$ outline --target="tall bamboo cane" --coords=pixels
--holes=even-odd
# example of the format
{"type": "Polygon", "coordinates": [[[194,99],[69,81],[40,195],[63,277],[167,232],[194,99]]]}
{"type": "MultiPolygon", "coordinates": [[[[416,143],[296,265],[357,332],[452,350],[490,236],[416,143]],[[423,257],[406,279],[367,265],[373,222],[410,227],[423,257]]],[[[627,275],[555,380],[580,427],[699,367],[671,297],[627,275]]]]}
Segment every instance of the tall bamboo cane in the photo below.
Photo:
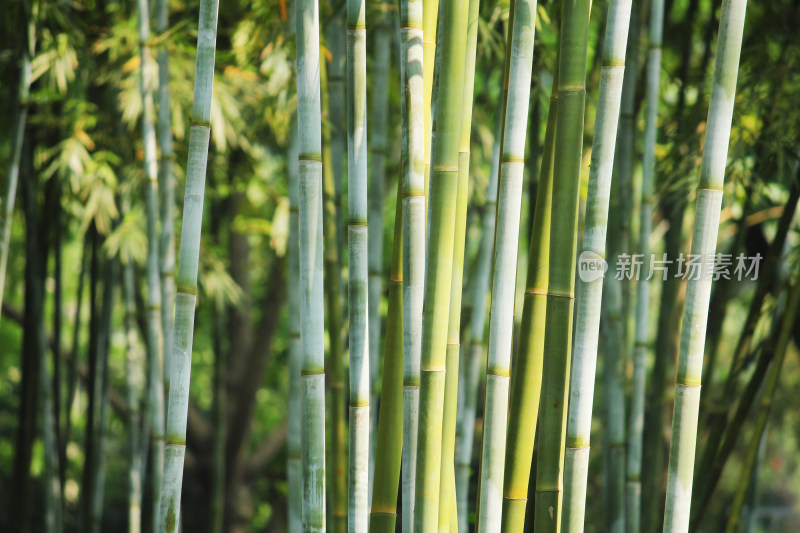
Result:
{"type": "Polygon", "coordinates": [[[536,0],[514,0],[511,5],[512,11],[507,52],[505,97],[498,195],[489,336],[484,417],[484,430],[478,498],[477,532],[499,532],[501,528],[502,496],[500,489],[503,485],[508,412],[508,405],[517,263],[524,162],[537,4],[536,0]]]}
{"type": "Polygon", "coordinates": [[[149,20],[149,0],[138,0],[138,31],[141,63],[140,90],[142,101],[142,126],[145,174],[147,179],[145,195],[146,199],[148,252],[146,265],[148,296],[147,328],[150,369],[149,374],[151,421],[151,474],[153,481],[152,502],[154,507],[153,520],[154,530],[158,526],[164,459],[164,343],[162,327],[161,282],[159,255],[159,242],[157,229],[158,217],[158,184],[157,155],[154,115],[154,106],[150,73],[149,20]]]}
{"type": "Polygon", "coordinates": [[[348,295],[350,366],[350,428],[348,494],[349,500],[348,531],[355,533],[367,533],[368,528],[369,496],[368,491],[369,479],[370,375],[368,313],[368,244],[367,161],[366,36],[365,0],[347,0],[347,42],[348,188],[348,266],[349,276],[348,295]]]}
{"type": "Polygon", "coordinates": [[[465,365],[460,368],[460,376],[458,400],[459,415],[456,447],[456,485],[458,524],[459,532],[468,532],[468,520],[469,484],[472,454],[475,438],[475,422],[480,371],[482,359],[486,311],[486,300],[489,289],[496,214],[497,182],[499,170],[501,120],[498,116],[498,125],[493,146],[490,173],[483,213],[481,240],[471,281],[469,340],[466,348],[465,365]]]}
{"type": "Polygon", "coordinates": [[[391,58],[391,46],[393,41],[394,19],[387,14],[382,19],[375,34],[375,55],[372,100],[371,129],[370,142],[371,168],[368,222],[370,228],[368,265],[369,271],[369,340],[371,397],[370,438],[370,454],[369,493],[372,498],[378,417],[377,409],[379,384],[381,319],[379,311],[383,290],[383,249],[384,231],[383,212],[385,193],[385,163],[387,152],[387,138],[386,134],[388,119],[389,87],[388,82],[391,58]]]}
{"type": "MultiPolygon", "coordinates": [[[[700,275],[701,279],[690,279],[687,286],[678,363],[670,456],[668,465],[667,494],[664,523],[664,533],[679,533],[688,531],[699,405],[703,354],[711,284],[711,276],[700,275]]],[[[722,6],[717,50],[697,197],[696,213],[691,252],[701,257],[707,271],[706,259],[712,258],[715,253],[727,155],[746,8],[746,0],[725,0],[722,6]]]]}
{"type": "Polygon", "coordinates": [[[415,501],[419,405],[423,299],[425,268],[426,232],[425,164],[426,114],[429,109],[424,91],[424,15],[425,3],[421,0],[402,0],[401,5],[401,54],[400,58],[402,135],[402,243],[403,319],[403,434],[401,483],[402,491],[402,532],[407,533],[413,531],[415,501]]]}
{"type": "Polygon", "coordinates": [[[189,141],[189,147],[177,286],[172,354],[171,382],[167,418],[167,436],[159,528],[162,533],[175,533],[178,529],[188,409],[194,317],[197,297],[197,277],[210,126],[210,115],[214,68],[219,0],[201,0],[200,6],[192,124],[189,141]]]}
{"type": "MultiPolygon", "coordinates": [[[[603,53],[584,226],[577,301],[575,342],[571,376],[564,475],[564,506],[562,528],[569,533],[583,533],[590,444],[590,436],[603,282],[602,272],[606,249],[606,235],[614,156],[625,63],[625,57],[632,0],[612,0],[608,8],[603,53]]],[[[624,533],[624,521],[616,520],[612,532],[624,533]]]]}
{"type": "Polygon", "coordinates": [[[423,0],[422,24],[423,32],[423,64],[424,132],[424,166],[424,191],[427,213],[427,203],[429,199],[429,183],[431,176],[432,137],[433,115],[437,111],[432,107],[434,84],[435,86],[434,74],[437,68],[438,57],[437,52],[437,26],[440,8],[440,0],[423,0]]]}
{"type": "MultiPolygon", "coordinates": [[[[405,405],[403,395],[403,264],[402,245],[403,241],[402,198],[403,179],[399,179],[397,188],[391,269],[389,283],[387,325],[384,344],[384,352],[382,375],[382,389],[378,429],[375,463],[382,466],[375,471],[369,529],[371,533],[394,533],[396,521],[396,505],[403,447],[407,432],[403,431],[405,405]]],[[[407,150],[406,135],[404,135],[403,152],[407,150]]],[[[404,165],[408,158],[402,157],[404,165]]],[[[403,128],[408,123],[404,119],[403,128]]]]}
{"type": "Polygon", "coordinates": [[[453,263],[451,283],[446,354],[445,403],[444,401],[440,490],[438,528],[439,533],[450,533],[451,529],[457,530],[457,511],[452,511],[456,505],[455,457],[458,399],[462,289],[469,190],[470,146],[474,87],[480,0],[470,0],[467,16],[467,33],[459,149],[453,256],[453,263]]]}
{"type": "Polygon", "coordinates": [[[643,264],[637,287],[635,340],[633,360],[633,374],[628,429],[626,500],[626,528],[629,533],[640,532],[641,512],[641,489],[642,453],[646,375],[645,360],[650,344],[650,338],[648,333],[649,315],[650,238],[653,206],[652,196],[655,179],[655,149],[657,133],[657,119],[664,10],[664,0],[652,0],[650,18],[647,76],[645,128],[638,251],[641,255],[643,264]]]}
{"type": "Polygon", "coordinates": [[[302,400],[300,382],[302,358],[301,328],[302,318],[300,311],[299,258],[299,242],[298,237],[299,219],[298,134],[296,121],[291,128],[287,158],[289,183],[290,213],[288,248],[289,320],[289,393],[287,414],[288,422],[288,432],[287,437],[288,459],[287,473],[289,489],[288,506],[288,533],[300,533],[302,529],[302,512],[303,490],[301,454],[301,434],[302,430],[301,411],[302,400]]]}
{"type": "Polygon", "coordinates": [[[546,126],[533,224],[530,241],[528,267],[522,317],[520,343],[511,384],[503,485],[502,531],[508,533],[522,530],[525,524],[528,491],[539,408],[544,350],[546,309],[548,291],[551,217],[556,122],[558,111],[558,58],[550,98],[550,104],[546,126]]]}
{"type": "MultiPolygon", "coordinates": [[[[169,67],[169,55],[165,38],[159,45],[157,57],[159,77],[158,82],[158,108],[157,121],[160,152],[159,169],[159,183],[161,194],[161,226],[160,257],[162,309],[161,317],[164,346],[164,384],[165,394],[168,398],[170,387],[171,349],[173,342],[173,331],[175,280],[174,276],[175,264],[174,215],[174,179],[172,171],[174,156],[172,145],[170,80],[169,67]]],[[[167,0],[156,0],[156,31],[163,36],[168,28],[168,9],[167,0]]]]}
{"type": "Polygon", "coordinates": [[[438,527],[438,506],[441,476],[442,436],[445,383],[447,332],[455,231],[455,219],[458,176],[458,153],[461,130],[467,23],[467,0],[447,0],[443,7],[439,45],[440,62],[436,117],[437,134],[430,187],[428,230],[429,241],[425,269],[422,340],[422,349],[414,520],[414,532],[432,532],[438,527]]]}
{"type": "Polygon", "coordinates": [[[32,11],[33,7],[33,1],[25,3],[23,7],[27,21],[26,41],[22,48],[22,52],[17,102],[18,108],[13,129],[11,156],[9,160],[6,195],[2,198],[3,207],[0,237],[0,316],[2,312],[2,306],[13,219],[13,215],[19,176],[23,142],[29,102],[32,71],[31,61],[35,53],[35,25],[32,11]]]}
{"type": "Polygon", "coordinates": [[[537,460],[535,509],[535,524],[537,532],[557,532],[560,525],[566,421],[566,407],[570,370],[578,205],[584,111],[587,45],[589,14],[589,1],[564,2],[559,49],[559,100],[556,123],[552,211],[565,219],[551,226],[549,269],[549,283],[546,310],[544,357],[540,414],[541,418],[540,445],[537,460]]]}

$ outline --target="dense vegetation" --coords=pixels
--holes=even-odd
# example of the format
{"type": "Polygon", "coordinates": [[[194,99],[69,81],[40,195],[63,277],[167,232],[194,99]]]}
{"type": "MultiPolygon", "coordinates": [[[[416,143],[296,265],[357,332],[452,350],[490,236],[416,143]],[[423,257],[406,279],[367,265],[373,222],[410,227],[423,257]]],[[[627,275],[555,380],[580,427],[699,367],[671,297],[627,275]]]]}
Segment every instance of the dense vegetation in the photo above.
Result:
{"type": "Polygon", "coordinates": [[[301,0],[10,0],[0,16],[0,124],[0,303],[0,530],[12,532],[176,531],[487,532],[747,532],[800,530],[800,418],[795,407],[800,378],[800,152],[799,1],[693,0],[509,0],[399,0],[395,2],[301,0]]]}

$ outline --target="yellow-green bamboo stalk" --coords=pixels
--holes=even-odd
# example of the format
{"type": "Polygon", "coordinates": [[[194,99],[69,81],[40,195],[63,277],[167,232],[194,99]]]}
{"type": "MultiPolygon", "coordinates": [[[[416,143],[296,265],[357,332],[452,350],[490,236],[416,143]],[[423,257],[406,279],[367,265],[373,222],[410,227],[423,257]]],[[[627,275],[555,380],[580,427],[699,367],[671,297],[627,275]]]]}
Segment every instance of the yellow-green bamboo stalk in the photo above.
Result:
{"type": "MultiPolygon", "coordinates": [[[[625,57],[632,0],[612,0],[608,7],[593,143],[586,207],[578,287],[575,342],[571,376],[564,475],[564,511],[561,528],[569,533],[583,533],[589,460],[590,436],[600,318],[608,214],[615,147],[625,64],[625,57]]],[[[624,520],[614,520],[612,533],[624,533],[624,520]]]]}
{"type": "Polygon", "coordinates": [[[440,490],[438,528],[439,533],[447,533],[458,528],[457,511],[452,511],[456,505],[455,455],[458,398],[462,291],[469,186],[470,146],[478,28],[480,0],[469,0],[466,48],[458,163],[458,178],[456,202],[452,276],[451,280],[446,357],[445,402],[444,401],[440,490]]]}
{"type": "Polygon", "coordinates": [[[516,0],[511,3],[511,18],[507,49],[505,97],[498,191],[494,257],[484,416],[484,429],[477,511],[477,531],[481,533],[501,531],[502,495],[507,428],[509,388],[512,344],[514,325],[514,308],[525,150],[537,6],[536,0],[516,0]]]}
{"type": "MultiPolygon", "coordinates": [[[[157,57],[159,77],[158,82],[158,107],[157,122],[160,153],[159,168],[159,185],[161,193],[161,225],[160,258],[162,309],[161,317],[164,347],[164,384],[165,394],[168,398],[170,388],[171,350],[173,338],[175,280],[174,276],[175,264],[174,215],[174,177],[172,171],[174,156],[172,145],[170,79],[167,40],[163,38],[159,44],[157,57]]],[[[156,31],[162,36],[168,31],[168,9],[167,0],[156,0],[156,31]]]]}
{"type": "Polygon", "coordinates": [[[426,203],[424,170],[425,138],[425,102],[423,65],[424,59],[423,0],[402,0],[401,5],[401,51],[400,55],[402,143],[401,150],[402,180],[402,197],[403,341],[403,434],[401,483],[402,491],[402,532],[409,533],[413,530],[415,500],[420,380],[423,298],[426,241],[425,212],[426,203]]]}
{"type": "MultiPolygon", "coordinates": [[[[702,362],[712,277],[701,275],[699,279],[690,279],[687,286],[678,363],[670,455],[668,466],[667,491],[664,525],[664,533],[683,533],[688,532],[701,384],[702,362]]],[[[746,8],[746,0],[725,0],[722,6],[715,64],[697,197],[697,203],[691,253],[704,258],[713,258],[715,253],[727,155],[746,8]]]]}
{"type": "MultiPolygon", "coordinates": [[[[401,458],[405,434],[403,430],[405,404],[403,394],[403,249],[402,193],[403,179],[399,179],[397,188],[391,269],[389,281],[388,309],[382,373],[382,388],[378,429],[375,463],[382,466],[375,471],[369,529],[371,533],[394,533],[396,521],[396,506],[401,464],[401,458]]],[[[402,150],[407,150],[406,142],[402,150]]],[[[404,129],[407,122],[403,121],[404,129]]],[[[404,163],[408,159],[402,158],[404,163]]]]}
{"type": "Polygon", "coordinates": [[[502,532],[507,533],[522,531],[525,522],[528,490],[539,409],[544,347],[544,333],[548,290],[551,216],[551,204],[553,185],[553,165],[555,153],[555,135],[558,105],[558,60],[556,60],[556,70],[554,74],[542,154],[533,226],[531,234],[527,275],[522,317],[520,342],[511,385],[503,485],[502,532]]]}
{"type": "Polygon", "coordinates": [[[158,527],[164,459],[164,342],[162,324],[161,278],[159,257],[158,218],[158,184],[157,153],[151,75],[151,60],[149,43],[149,0],[138,0],[138,28],[140,59],[140,90],[142,101],[142,127],[145,176],[147,180],[145,191],[146,200],[148,253],[146,266],[147,274],[147,328],[150,369],[149,385],[150,389],[151,429],[151,474],[153,481],[152,501],[153,507],[153,529],[158,527]]]}
{"type": "Polygon", "coordinates": [[[188,409],[194,319],[197,296],[197,278],[208,149],[210,134],[210,116],[218,15],[218,0],[202,0],[200,5],[192,123],[189,141],[189,147],[177,286],[172,354],[171,383],[167,416],[167,437],[164,463],[163,488],[161,498],[159,532],[164,533],[176,533],[179,525],[180,500],[186,444],[186,428],[188,409]]]}
{"type": "Polygon", "coordinates": [[[435,68],[437,68],[437,26],[440,7],[440,0],[423,0],[422,24],[423,32],[423,58],[424,116],[424,165],[424,191],[426,206],[425,210],[427,213],[427,204],[429,197],[429,184],[431,173],[432,136],[433,115],[436,111],[432,107],[435,68]]]}
{"type": "Polygon", "coordinates": [[[413,531],[418,532],[431,532],[437,529],[441,478],[442,432],[445,384],[447,334],[455,231],[455,220],[458,177],[458,155],[461,131],[468,5],[466,0],[447,0],[443,7],[439,48],[439,67],[440,83],[438,88],[436,118],[437,134],[430,187],[428,226],[427,233],[429,238],[425,269],[422,339],[422,349],[414,516],[413,531]]]}
{"type": "Polygon", "coordinates": [[[559,95],[556,124],[552,211],[564,219],[551,226],[549,270],[540,412],[541,419],[540,443],[537,462],[535,508],[535,529],[541,533],[556,532],[560,530],[566,421],[572,337],[579,184],[580,180],[584,113],[587,44],[590,1],[586,0],[564,3],[561,23],[558,91],[559,95]]]}
{"type": "Polygon", "coordinates": [[[349,274],[348,297],[350,363],[350,426],[348,488],[348,531],[352,533],[367,533],[369,506],[369,464],[370,378],[368,306],[368,238],[367,167],[366,30],[366,0],[347,0],[347,65],[348,171],[348,270],[349,274]]]}

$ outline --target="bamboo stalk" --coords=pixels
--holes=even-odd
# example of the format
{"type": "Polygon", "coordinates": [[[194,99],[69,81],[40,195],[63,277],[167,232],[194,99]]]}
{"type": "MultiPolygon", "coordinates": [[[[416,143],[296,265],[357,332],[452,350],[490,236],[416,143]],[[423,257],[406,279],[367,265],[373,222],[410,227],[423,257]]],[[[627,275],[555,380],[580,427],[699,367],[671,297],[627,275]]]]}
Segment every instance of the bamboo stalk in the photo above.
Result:
{"type": "Polygon", "coordinates": [[[366,56],[366,0],[347,0],[347,40],[348,192],[348,270],[349,274],[348,295],[350,365],[350,427],[348,489],[348,531],[352,533],[367,533],[369,506],[370,365],[369,352],[368,275],[367,137],[366,56]]]}
{"type": "Polygon", "coordinates": [[[438,527],[439,533],[447,533],[458,528],[456,501],[455,456],[459,378],[460,338],[463,276],[469,190],[470,148],[476,58],[480,0],[470,0],[467,15],[467,30],[459,148],[453,256],[453,264],[450,293],[446,357],[445,395],[443,419],[441,470],[438,527]]]}
{"type": "Polygon", "coordinates": [[[150,73],[149,20],[149,0],[137,0],[139,49],[141,62],[140,89],[142,101],[142,129],[146,183],[145,196],[146,201],[148,250],[146,266],[147,286],[147,330],[149,355],[151,427],[151,474],[153,481],[152,501],[153,509],[153,529],[158,527],[164,459],[164,341],[162,328],[161,285],[157,223],[158,219],[158,183],[157,154],[154,115],[154,106],[150,73]]]}
{"type": "Polygon", "coordinates": [[[538,188],[529,251],[529,257],[518,353],[511,385],[503,486],[502,532],[509,533],[523,530],[526,517],[527,500],[536,431],[530,431],[537,426],[542,378],[547,296],[548,292],[551,219],[551,203],[553,187],[553,166],[555,155],[555,138],[558,110],[558,58],[550,98],[539,177],[540,181],[538,188]]]}
{"type": "Polygon", "coordinates": [[[422,318],[422,346],[415,498],[413,531],[418,532],[431,532],[438,527],[438,502],[440,494],[442,447],[442,432],[446,369],[446,349],[455,230],[455,219],[458,178],[458,153],[461,130],[467,27],[467,0],[448,0],[443,6],[439,47],[440,60],[438,68],[441,82],[438,88],[436,118],[437,134],[430,187],[428,226],[427,233],[429,238],[425,264],[424,298],[422,318]]]}
{"type": "Polygon", "coordinates": [[[197,298],[197,279],[210,128],[210,114],[213,82],[219,0],[200,0],[198,36],[193,106],[186,177],[186,183],[175,306],[174,333],[171,361],[171,385],[167,415],[167,434],[158,532],[177,533],[179,523],[180,501],[186,445],[186,427],[188,412],[192,347],[195,309],[197,298]]]}
{"type": "Polygon", "coordinates": [[[502,513],[502,492],[498,489],[504,485],[504,458],[506,446],[509,389],[518,249],[527,123],[529,107],[537,5],[536,0],[515,0],[511,5],[512,12],[507,51],[504,113],[498,193],[488,351],[484,416],[484,432],[481,459],[477,514],[477,529],[479,533],[501,531],[501,521],[497,519],[502,513]]]}
{"type": "Polygon", "coordinates": [[[400,73],[401,79],[401,118],[402,136],[401,155],[402,177],[402,239],[403,321],[403,433],[401,482],[402,492],[402,532],[412,532],[415,516],[415,501],[420,391],[420,374],[422,339],[423,290],[425,278],[426,221],[425,169],[426,131],[424,118],[429,109],[425,94],[424,63],[424,25],[427,3],[422,0],[402,0],[400,5],[401,29],[400,73]]]}
{"type": "Polygon", "coordinates": [[[541,428],[537,466],[535,506],[535,525],[538,532],[558,531],[560,526],[566,422],[566,408],[570,370],[573,316],[578,206],[584,114],[586,62],[589,14],[589,0],[563,3],[559,57],[558,103],[555,136],[555,151],[553,177],[552,212],[564,218],[563,222],[551,226],[548,292],[546,308],[545,337],[540,406],[541,428]]]}
{"type": "Polygon", "coordinates": [[[434,135],[433,130],[434,123],[433,119],[436,112],[433,102],[433,90],[436,85],[435,74],[438,68],[437,41],[438,18],[441,7],[440,0],[422,0],[423,9],[422,16],[423,39],[422,43],[423,51],[423,82],[424,122],[424,181],[425,213],[427,210],[431,172],[432,140],[434,135]]]}
{"type": "MultiPolygon", "coordinates": [[[[612,0],[608,9],[601,70],[585,216],[577,300],[575,341],[570,388],[564,473],[564,513],[561,528],[570,533],[583,533],[584,525],[592,412],[603,285],[602,262],[606,255],[606,236],[616,137],[619,118],[631,6],[631,0],[612,0]],[[601,268],[593,271],[591,267],[601,268]]],[[[623,515],[613,522],[612,532],[624,533],[623,515]]]]}
{"type": "MultiPolygon", "coordinates": [[[[692,253],[705,258],[713,257],[715,253],[724,178],[746,7],[746,0],[724,0],[722,8],[714,72],[697,197],[696,217],[692,241],[692,253]]],[[[689,279],[684,310],[677,376],[667,487],[664,527],[665,533],[680,533],[688,530],[699,405],[700,384],[711,281],[710,279],[689,279]]]]}

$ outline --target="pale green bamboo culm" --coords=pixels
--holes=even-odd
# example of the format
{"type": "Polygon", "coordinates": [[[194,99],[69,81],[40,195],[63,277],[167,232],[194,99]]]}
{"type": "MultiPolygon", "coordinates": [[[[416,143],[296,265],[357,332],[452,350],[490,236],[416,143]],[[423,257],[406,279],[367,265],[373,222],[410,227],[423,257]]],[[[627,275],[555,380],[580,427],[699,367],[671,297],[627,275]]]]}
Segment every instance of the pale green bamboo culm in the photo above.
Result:
{"type": "Polygon", "coordinates": [[[417,464],[417,439],[419,407],[423,298],[426,241],[425,186],[425,113],[428,108],[424,97],[423,0],[402,0],[400,4],[401,32],[400,68],[401,82],[401,120],[402,136],[401,155],[402,177],[402,217],[403,343],[403,393],[401,494],[402,500],[402,532],[409,533],[413,530],[415,498],[415,480],[417,464]]]}
{"type": "Polygon", "coordinates": [[[145,176],[147,180],[145,192],[146,199],[148,252],[146,265],[147,279],[147,330],[149,357],[149,386],[151,418],[150,436],[151,442],[151,458],[149,463],[152,479],[153,529],[158,527],[164,460],[164,343],[162,327],[162,316],[161,281],[159,256],[158,219],[158,184],[157,153],[151,75],[151,56],[149,44],[149,7],[148,0],[138,0],[138,22],[140,61],[140,90],[142,101],[142,127],[145,176]]]}
{"type": "Polygon", "coordinates": [[[210,116],[216,43],[218,11],[218,0],[202,0],[200,5],[192,123],[189,140],[189,147],[177,286],[172,354],[171,384],[167,414],[167,434],[159,531],[163,533],[175,533],[178,529],[182,480],[186,446],[186,427],[188,412],[192,347],[195,306],[197,298],[197,279],[210,128],[210,116]]]}
{"type": "MultiPolygon", "coordinates": [[[[606,235],[616,138],[619,120],[627,41],[632,0],[612,0],[608,8],[592,150],[582,245],[580,258],[574,345],[568,413],[564,476],[564,492],[562,530],[568,533],[583,533],[585,510],[590,444],[590,438],[603,284],[603,262],[606,256],[606,235]]],[[[617,518],[610,533],[624,533],[624,521],[617,518]]]]}
{"type": "Polygon", "coordinates": [[[349,431],[348,514],[348,531],[352,533],[367,533],[369,506],[368,482],[369,474],[370,398],[368,299],[368,258],[367,153],[366,43],[365,0],[347,0],[347,72],[348,164],[348,294],[350,369],[349,431]]]}
{"type": "Polygon", "coordinates": [[[461,131],[468,7],[468,0],[447,0],[443,6],[439,43],[439,80],[436,115],[437,135],[434,151],[430,191],[427,234],[429,238],[425,269],[424,298],[422,321],[422,347],[415,497],[413,530],[418,533],[437,531],[441,476],[442,434],[446,369],[446,354],[454,244],[459,151],[461,131]]]}
{"type": "Polygon", "coordinates": [[[423,73],[424,128],[424,193],[426,204],[425,210],[427,211],[431,173],[433,113],[437,113],[432,107],[435,72],[439,65],[435,65],[438,60],[437,49],[437,38],[438,20],[440,8],[440,0],[422,0],[423,10],[421,15],[423,34],[423,73]]]}
{"type": "Polygon", "coordinates": [[[498,188],[494,254],[484,417],[484,428],[478,496],[477,521],[477,533],[499,532],[501,528],[502,500],[502,489],[504,482],[509,389],[518,249],[528,110],[529,106],[537,6],[536,0],[513,0],[506,58],[505,98],[498,188]]]}
{"type": "MultiPolygon", "coordinates": [[[[686,293],[678,362],[671,442],[667,481],[667,494],[663,529],[665,533],[686,533],[689,526],[691,498],[701,384],[702,364],[712,276],[699,275],[699,279],[689,279],[686,293]]],[[[704,259],[715,255],[723,190],[724,178],[733,111],[747,0],[724,0],[722,7],[714,71],[697,196],[691,253],[704,259]]]]}
{"type": "Polygon", "coordinates": [[[560,527],[566,421],[572,338],[578,207],[584,117],[586,62],[590,1],[577,0],[573,2],[564,2],[559,47],[559,76],[558,87],[559,99],[556,123],[553,179],[552,212],[558,213],[559,221],[551,226],[548,289],[540,409],[539,451],[537,457],[535,510],[535,530],[539,533],[558,532],[560,527]]]}
{"type": "Polygon", "coordinates": [[[2,312],[2,306],[8,259],[14,208],[18,183],[21,156],[30,95],[30,88],[32,73],[31,61],[35,53],[35,31],[32,0],[24,3],[23,7],[28,21],[26,35],[26,45],[22,47],[20,67],[20,76],[17,97],[17,110],[13,131],[11,155],[8,166],[7,185],[6,193],[2,200],[3,207],[1,224],[2,228],[0,235],[0,316],[2,312]]]}
{"type": "Polygon", "coordinates": [[[647,72],[646,105],[638,252],[644,259],[637,287],[635,340],[633,356],[633,374],[628,429],[626,480],[626,532],[639,533],[641,518],[641,490],[642,456],[646,377],[646,355],[651,346],[648,330],[650,298],[649,293],[650,236],[652,227],[653,193],[655,178],[655,152],[657,133],[657,119],[664,11],[664,0],[652,0],[651,4],[647,72]]]}
{"type": "Polygon", "coordinates": [[[458,528],[456,497],[455,455],[459,390],[459,371],[462,292],[469,184],[471,130],[480,0],[469,0],[465,64],[462,100],[462,116],[460,133],[453,255],[453,263],[451,283],[446,354],[445,396],[443,418],[441,469],[438,527],[439,533],[450,533],[458,528]]]}
{"type": "Polygon", "coordinates": [[[543,147],[533,225],[531,232],[527,275],[520,332],[519,348],[511,384],[503,485],[502,532],[511,533],[524,530],[530,475],[536,431],[539,409],[542,374],[547,296],[548,292],[552,190],[553,186],[553,166],[555,143],[555,131],[558,107],[558,59],[556,59],[556,70],[554,74],[543,147]]]}
{"type": "Polygon", "coordinates": [[[173,342],[173,333],[175,280],[174,195],[174,178],[172,170],[174,155],[172,146],[170,81],[167,39],[163,37],[168,29],[168,0],[156,0],[156,30],[162,38],[159,43],[157,57],[159,77],[158,86],[158,109],[157,120],[160,155],[158,172],[159,176],[161,219],[160,255],[162,310],[162,329],[164,345],[164,393],[168,398],[170,387],[171,353],[173,342]]]}

